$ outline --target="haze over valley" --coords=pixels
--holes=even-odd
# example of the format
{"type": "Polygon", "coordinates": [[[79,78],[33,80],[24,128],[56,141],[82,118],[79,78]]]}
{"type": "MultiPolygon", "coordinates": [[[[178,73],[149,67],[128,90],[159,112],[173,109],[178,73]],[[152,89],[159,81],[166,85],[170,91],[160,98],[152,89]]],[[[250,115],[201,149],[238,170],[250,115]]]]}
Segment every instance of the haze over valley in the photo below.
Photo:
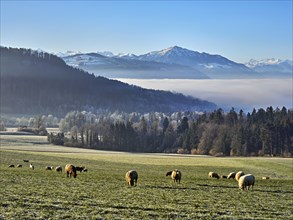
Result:
{"type": "Polygon", "coordinates": [[[111,52],[105,52],[87,53],[75,52],[61,53],[57,54],[69,65],[99,75],[119,80],[120,81],[150,89],[159,89],[181,93],[213,102],[223,109],[228,110],[233,107],[245,110],[250,111],[254,108],[265,108],[268,106],[292,108],[292,73],[293,69],[292,64],[292,60],[282,60],[273,58],[260,60],[259,61],[251,59],[247,62],[243,64],[237,63],[226,58],[220,55],[213,55],[203,52],[202,53],[177,46],[173,46],[162,50],[150,52],[142,55],[128,54],[122,53],[115,55],[111,52]]]}
{"type": "Polygon", "coordinates": [[[220,107],[227,111],[233,107],[238,110],[250,111],[254,108],[265,108],[269,106],[292,108],[293,80],[291,79],[230,79],[232,80],[224,79],[208,79],[202,80],[188,79],[190,80],[182,79],[132,79],[120,78],[119,81],[140,86],[144,88],[161,89],[169,91],[182,93],[186,95],[195,96],[202,99],[207,100],[217,104],[220,107]]]}

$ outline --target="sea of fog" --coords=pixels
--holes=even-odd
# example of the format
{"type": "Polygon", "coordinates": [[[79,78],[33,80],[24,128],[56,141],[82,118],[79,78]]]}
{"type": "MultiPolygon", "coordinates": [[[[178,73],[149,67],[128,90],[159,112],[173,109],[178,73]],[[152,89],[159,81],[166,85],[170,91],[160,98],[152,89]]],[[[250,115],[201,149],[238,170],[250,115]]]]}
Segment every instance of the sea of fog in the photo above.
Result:
{"type": "Polygon", "coordinates": [[[284,106],[287,108],[292,108],[293,90],[293,79],[233,79],[229,80],[217,79],[200,80],[178,79],[133,79],[119,78],[118,80],[132,85],[136,85],[144,88],[160,90],[165,90],[173,92],[177,92],[213,102],[225,110],[229,110],[233,107],[238,110],[242,109],[245,111],[250,111],[254,108],[258,109],[263,108],[265,109],[270,106],[282,108],[284,106]]]}

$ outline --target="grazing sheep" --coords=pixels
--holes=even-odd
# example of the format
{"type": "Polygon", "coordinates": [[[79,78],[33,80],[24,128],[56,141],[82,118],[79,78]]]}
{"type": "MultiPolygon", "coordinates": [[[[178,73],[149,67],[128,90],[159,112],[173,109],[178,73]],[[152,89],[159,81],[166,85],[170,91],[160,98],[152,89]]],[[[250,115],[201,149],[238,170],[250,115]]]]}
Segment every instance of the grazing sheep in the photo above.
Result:
{"type": "Polygon", "coordinates": [[[248,175],[241,176],[239,179],[238,184],[240,189],[245,190],[245,189],[249,190],[250,189],[250,185],[251,186],[253,190],[253,188],[255,181],[255,177],[251,174],[246,174],[248,175]]]}
{"type": "Polygon", "coordinates": [[[223,179],[227,179],[227,176],[226,175],[222,175],[221,178],[223,179]]]}
{"type": "Polygon", "coordinates": [[[34,169],[34,165],[32,164],[30,164],[30,167],[33,171],[34,169]]]}
{"type": "Polygon", "coordinates": [[[16,167],[12,164],[7,167],[12,168],[16,167]]]}
{"type": "Polygon", "coordinates": [[[62,173],[62,167],[61,166],[57,166],[55,169],[56,171],[62,173]]]}
{"type": "Polygon", "coordinates": [[[240,171],[236,173],[235,178],[238,183],[240,177],[245,175],[243,171],[240,171]]]}
{"type": "Polygon", "coordinates": [[[65,167],[65,171],[67,175],[67,177],[69,177],[73,176],[75,179],[77,175],[76,173],[76,169],[75,166],[74,166],[71,164],[67,164],[65,167]]]}
{"type": "Polygon", "coordinates": [[[87,168],[84,168],[82,172],[87,172],[88,171],[87,168]]]}
{"type": "Polygon", "coordinates": [[[181,171],[180,171],[177,169],[175,169],[175,170],[167,172],[166,175],[167,176],[171,176],[172,179],[174,183],[180,183],[182,175],[181,171]]]}
{"type": "Polygon", "coordinates": [[[22,161],[28,163],[30,161],[28,160],[24,160],[22,161]]]}
{"type": "Polygon", "coordinates": [[[220,177],[217,173],[213,172],[209,172],[208,176],[211,178],[215,178],[219,179],[220,177]]]}
{"type": "Polygon", "coordinates": [[[80,173],[86,168],[84,166],[80,167],[77,166],[75,167],[77,172],[78,170],[80,173]]]}
{"type": "Polygon", "coordinates": [[[134,170],[131,170],[127,172],[125,176],[125,179],[129,186],[136,186],[137,184],[138,177],[138,173],[134,170]]]}
{"type": "Polygon", "coordinates": [[[53,170],[54,167],[52,166],[47,166],[46,165],[45,170],[53,170]]]}
{"type": "Polygon", "coordinates": [[[17,168],[22,168],[22,166],[23,165],[19,164],[18,163],[17,168]]]}
{"type": "Polygon", "coordinates": [[[264,180],[269,179],[271,178],[269,176],[265,176],[261,178],[264,180]]]}
{"type": "Polygon", "coordinates": [[[236,172],[233,172],[229,173],[229,174],[227,178],[228,179],[235,179],[236,172]]]}

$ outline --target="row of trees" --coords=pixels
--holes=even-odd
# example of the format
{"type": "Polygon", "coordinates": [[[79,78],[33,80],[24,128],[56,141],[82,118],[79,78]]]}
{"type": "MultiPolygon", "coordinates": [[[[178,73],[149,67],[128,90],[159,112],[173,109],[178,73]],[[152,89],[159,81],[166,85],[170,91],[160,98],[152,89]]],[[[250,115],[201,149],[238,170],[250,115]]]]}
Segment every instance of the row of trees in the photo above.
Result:
{"type": "Polygon", "coordinates": [[[227,114],[220,108],[211,113],[195,114],[194,112],[176,113],[169,115],[153,113],[147,115],[131,114],[127,114],[122,117],[115,119],[85,112],[69,112],[61,122],[60,129],[68,135],[57,135],[51,134],[49,138],[56,140],[67,146],[73,146],[100,149],[139,152],[164,152],[202,154],[207,154],[217,156],[261,156],[265,155],[288,156],[293,156],[293,112],[291,110],[268,107],[266,110],[262,109],[256,110],[246,114],[243,111],[237,112],[232,108],[227,114]]]}
{"type": "Polygon", "coordinates": [[[35,121],[38,119],[36,118],[41,119],[42,123],[44,127],[48,127],[53,128],[53,127],[58,128],[59,126],[60,120],[56,117],[51,114],[46,115],[28,116],[15,117],[9,116],[11,115],[5,116],[7,115],[1,115],[0,124],[3,124],[3,126],[8,127],[23,127],[25,126],[30,127],[34,127],[35,121]]]}

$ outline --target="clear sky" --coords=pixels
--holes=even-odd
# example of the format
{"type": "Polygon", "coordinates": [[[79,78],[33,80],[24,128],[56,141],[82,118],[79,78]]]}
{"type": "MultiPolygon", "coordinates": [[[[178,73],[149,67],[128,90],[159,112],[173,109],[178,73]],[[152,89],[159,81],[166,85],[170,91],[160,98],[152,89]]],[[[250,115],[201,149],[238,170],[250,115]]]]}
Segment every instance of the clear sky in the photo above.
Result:
{"type": "Polygon", "coordinates": [[[41,49],[51,53],[64,52],[68,50],[85,52],[108,51],[115,53],[133,53],[138,55],[176,45],[193,50],[213,54],[219,54],[237,62],[245,62],[252,58],[257,59],[271,58],[292,59],[292,0],[260,1],[121,1],[1,1],[1,46],[41,49]]]}

